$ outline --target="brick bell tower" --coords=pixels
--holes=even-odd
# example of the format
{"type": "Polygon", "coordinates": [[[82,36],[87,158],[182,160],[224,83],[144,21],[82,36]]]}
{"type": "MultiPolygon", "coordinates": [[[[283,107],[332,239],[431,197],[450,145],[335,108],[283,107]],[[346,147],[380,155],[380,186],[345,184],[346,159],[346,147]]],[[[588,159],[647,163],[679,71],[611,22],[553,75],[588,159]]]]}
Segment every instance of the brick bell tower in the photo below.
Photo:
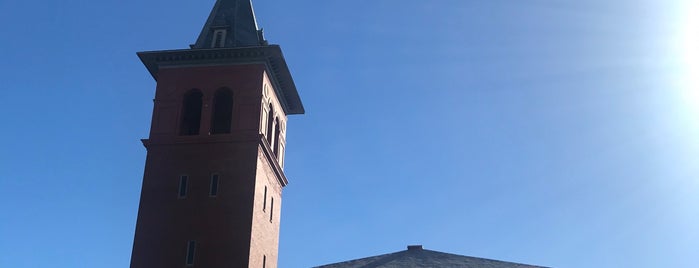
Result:
{"type": "Polygon", "coordinates": [[[217,0],[213,9],[195,44],[188,49],[137,53],[157,83],[150,136],[142,141],[147,150],[147,155],[130,268],[168,268],[179,267],[238,268],[242,267],[277,268],[277,260],[282,189],[289,183],[283,172],[287,115],[304,114],[304,109],[279,45],[268,45],[257,25],[250,0],[217,0]]]}

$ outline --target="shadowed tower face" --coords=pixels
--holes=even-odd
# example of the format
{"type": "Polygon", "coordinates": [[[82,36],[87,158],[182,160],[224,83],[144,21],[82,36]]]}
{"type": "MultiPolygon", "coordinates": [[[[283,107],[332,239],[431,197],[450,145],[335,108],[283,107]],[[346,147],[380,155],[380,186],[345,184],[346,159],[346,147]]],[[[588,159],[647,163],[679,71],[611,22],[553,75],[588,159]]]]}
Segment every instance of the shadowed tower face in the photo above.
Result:
{"type": "Polygon", "coordinates": [[[277,267],[277,258],[282,190],[289,183],[283,171],[287,116],[305,112],[279,45],[268,45],[258,28],[250,0],[218,0],[215,5],[197,41],[190,49],[144,52],[137,53],[157,82],[150,136],[142,142],[148,150],[130,268],[216,267],[277,267]]]}

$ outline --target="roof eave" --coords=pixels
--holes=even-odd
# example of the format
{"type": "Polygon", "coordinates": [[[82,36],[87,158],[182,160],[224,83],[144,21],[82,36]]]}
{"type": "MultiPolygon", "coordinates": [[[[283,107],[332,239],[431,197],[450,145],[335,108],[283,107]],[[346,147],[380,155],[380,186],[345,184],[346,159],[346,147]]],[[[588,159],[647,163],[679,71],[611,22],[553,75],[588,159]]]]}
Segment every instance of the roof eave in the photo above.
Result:
{"type": "Polygon", "coordinates": [[[150,51],[138,52],[137,54],[154,79],[158,81],[158,72],[161,66],[202,66],[221,65],[259,63],[264,63],[276,90],[283,108],[287,115],[300,114],[304,114],[305,110],[302,103],[290,71],[283,55],[281,49],[278,45],[269,45],[267,46],[228,48],[205,49],[193,49],[150,51]]]}

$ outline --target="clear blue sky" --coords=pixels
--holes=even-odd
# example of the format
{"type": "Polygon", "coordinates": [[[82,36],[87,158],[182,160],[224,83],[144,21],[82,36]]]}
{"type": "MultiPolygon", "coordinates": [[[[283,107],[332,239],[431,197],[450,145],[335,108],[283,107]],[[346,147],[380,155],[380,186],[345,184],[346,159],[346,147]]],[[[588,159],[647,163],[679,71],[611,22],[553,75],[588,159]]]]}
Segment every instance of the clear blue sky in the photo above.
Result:
{"type": "MultiPolygon", "coordinates": [[[[408,244],[422,244],[432,250],[563,268],[617,268],[696,267],[699,261],[699,5],[696,1],[630,0],[556,1],[552,0],[332,1],[301,0],[293,1],[255,0],[258,20],[270,42],[282,45],[308,114],[291,117],[288,127],[287,174],[291,182],[284,192],[280,254],[281,268],[307,267],[401,250],[408,244]]],[[[138,141],[148,135],[155,83],[134,53],[138,51],[185,48],[194,42],[215,0],[184,1],[160,0],[66,0],[22,1],[0,0],[0,123],[0,267],[26,268],[47,267],[124,268],[129,263],[146,151],[138,141]]]]}

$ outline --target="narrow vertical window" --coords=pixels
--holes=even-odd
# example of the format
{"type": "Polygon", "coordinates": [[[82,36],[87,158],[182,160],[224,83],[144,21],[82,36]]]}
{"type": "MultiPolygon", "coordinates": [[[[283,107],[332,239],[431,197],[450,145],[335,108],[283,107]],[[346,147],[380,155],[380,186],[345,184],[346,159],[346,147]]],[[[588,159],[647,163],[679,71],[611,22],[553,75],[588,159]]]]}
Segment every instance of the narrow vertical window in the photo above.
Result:
{"type": "Polygon", "coordinates": [[[262,267],[265,268],[266,268],[266,255],[263,255],[263,260],[262,267]]]}
{"type": "Polygon", "coordinates": [[[276,118],[275,121],[276,129],[275,127],[274,138],[274,142],[273,151],[276,157],[277,156],[278,157],[279,156],[280,138],[281,130],[279,118],[276,118]]]}
{"type": "Polygon", "coordinates": [[[261,111],[261,115],[260,117],[261,121],[260,126],[260,133],[264,135],[265,137],[267,134],[267,122],[268,112],[267,107],[262,107],[261,111]]]}
{"type": "Polygon", "coordinates": [[[271,223],[273,221],[274,207],[274,199],[272,196],[271,201],[270,211],[270,215],[269,219],[271,223]]]}
{"type": "Polygon", "coordinates": [[[284,150],[285,148],[283,144],[281,144],[280,147],[278,156],[278,160],[280,167],[284,168],[284,150]]]}
{"type": "Polygon", "coordinates": [[[201,121],[202,101],[203,94],[197,90],[192,90],[187,93],[183,96],[182,111],[180,126],[180,135],[198,135],[201,121]]]}
{"type": "Polygon", "coordinates": [[[266,185],[264,189],[264,194],[263,199],[264,197],[263,204],[263,212],[266,211],[267,197],[267,193],[268,189],[266,185]]]}
{"type": "Polygon", "coordinates": [[[273,145],[272,140],[274,124],[274,109],[272,104],[270,102],[269,107],[269,112],[267,122],[267,130],[266,137],[268,142],[271,147],[273,145]]]}
{"type": "Polygon", "coordinates": [[[221,89],[216,92],[214,96],[211,129],[210,133],[217,134],[230,133],[231,131],[232,116],[233,110],[233,95],[231,91],[227,89],[221,89]]]}
{"type": "Polygon", "coordinates": [[[220,48],[224,47],[225,43],[226,34],[226,30],[215,30],[213,36],[213,38],[211,46],[213,48],[220,48]]]}
{"type": "Polygon", "coordinates": [[[218,193],[219,183],[219,175],[217,174],[213,174],[211,177],[210,192],[211,193],[209,193],[211,197],[216,197],[218,193]]]}
{"type": "Polygon", "coordinates": [[[187,189],[188,177],[189,176],[184,175],[180,176],[179,186],[178,195],[179,198],[185,198],[187,193],[187,189]]]}
{"type": "Polygon", "coordinates": [[[187,246],[186,265],[193,265],[194,263],[195,251],[196,245],[196,241],[189,241],[187,246]]]}

